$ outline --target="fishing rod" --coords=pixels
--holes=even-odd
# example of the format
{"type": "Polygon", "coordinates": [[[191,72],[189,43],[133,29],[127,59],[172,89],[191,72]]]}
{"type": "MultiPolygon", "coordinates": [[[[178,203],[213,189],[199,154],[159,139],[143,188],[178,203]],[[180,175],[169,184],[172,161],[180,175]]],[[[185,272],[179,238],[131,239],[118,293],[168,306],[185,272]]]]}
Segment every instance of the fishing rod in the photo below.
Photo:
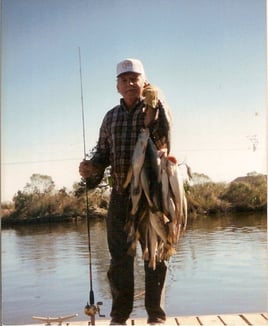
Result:
{"type": "MultiPolygon", "coordinates": [[[[88,191],[87,186],[85,181],[86,210],[87,227],[88,241],[89,264],[89,279],[90,283],[89,300],[84,308],[84,313],[90,317],[90,321],[89,325],[95,325],[95,315],[98,313],[101,318],[106,316],[100,314],[100,305],[102,305],[102,302],[98,302],[95,306],[95,302],[93,286],[92,259],[91,248],[91,236],[90,227],[89,208],[88,191]]],[[[85,124],[84,104],[83,95],[83,90],[82,73],[81,56],[80,47],[78,47],[79,63],[80,80],[81,102],[82,123],[83,133],[83,141],[84,161],[87,157],[86,151],[86,147],[85,124]]]]}

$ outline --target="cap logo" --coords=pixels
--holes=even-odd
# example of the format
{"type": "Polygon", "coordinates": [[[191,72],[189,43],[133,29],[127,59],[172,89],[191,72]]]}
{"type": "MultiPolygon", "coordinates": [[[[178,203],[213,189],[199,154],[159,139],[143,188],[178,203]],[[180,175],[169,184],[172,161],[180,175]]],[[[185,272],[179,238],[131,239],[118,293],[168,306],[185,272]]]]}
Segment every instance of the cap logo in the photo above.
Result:
{"type": "Polygon", "coordinates": [[[125,70],[133,68],[132,67],[132,62],[128,61],[124,61],[122,64],[122,68],[125,70]]]}

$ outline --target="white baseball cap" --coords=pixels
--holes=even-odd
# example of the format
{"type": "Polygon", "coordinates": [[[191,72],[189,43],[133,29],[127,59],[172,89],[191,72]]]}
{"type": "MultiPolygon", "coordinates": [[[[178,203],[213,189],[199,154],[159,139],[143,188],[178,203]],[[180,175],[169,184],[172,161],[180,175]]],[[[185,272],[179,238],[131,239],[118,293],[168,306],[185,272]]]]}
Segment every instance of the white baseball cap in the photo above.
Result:
{"type": "Polygon", "coordinates": [[[118,63],[117,66],[116,73],[117,71],[117,77],[122,74],[124,73],[131,72],[143,75],[144,77],[145,75],[145,73],[143,65],[141,61],[137,59],[128,58],[118,63]]]}

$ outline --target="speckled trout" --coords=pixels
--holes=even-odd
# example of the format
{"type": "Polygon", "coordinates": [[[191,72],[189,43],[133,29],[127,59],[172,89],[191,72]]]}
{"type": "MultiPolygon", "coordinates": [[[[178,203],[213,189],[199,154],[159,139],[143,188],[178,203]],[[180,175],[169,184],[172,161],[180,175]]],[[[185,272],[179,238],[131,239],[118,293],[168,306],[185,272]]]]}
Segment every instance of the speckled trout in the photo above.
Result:
{"type": "Polygon", "coordinates": [[[142,168],[144,163],[149,136],[149,129],[142,129],[138,137],[134,150],[130,167],[123,187],[126,188],[131,181],[131,199],[132,205],[129,220],[125,228],[128,234],[128,242],[131,242],[135,240],[135,232],[136,234],[135,225],[135,215],[138,211],[139,203],[142,193],[142,189],[140,181],[140,177],[142,168]]]}

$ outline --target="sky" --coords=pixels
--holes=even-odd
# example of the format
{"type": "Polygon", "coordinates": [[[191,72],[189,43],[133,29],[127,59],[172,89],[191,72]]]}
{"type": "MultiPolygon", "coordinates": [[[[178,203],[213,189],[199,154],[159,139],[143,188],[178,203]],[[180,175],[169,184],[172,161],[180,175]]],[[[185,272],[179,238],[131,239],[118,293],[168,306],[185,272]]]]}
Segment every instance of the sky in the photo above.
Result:
{"type": "Polygon", "coordinates": [[[172,114],[172,138],[171,153],[181,162],[186,162],[195,173],[204,173],[216,182],[229,182],[235,178],[251,172],[266,173],[267,165],[266,140],[266,5],[264,0],[84,0],[2,0],[1,150],[1,201],[10,201],[18,190],[22,190],[34,172],[51,176],[58,189],[65,187],[71,191],[74,182],[81,180],[78,171],[79,162],[84,158],[78,47],[80,48],[86,136],[85,140],[88,151],[96,144],[101,123],[106,112],[119,103],[120,96],[116,89],[116,64],[125,58],[131,57],[140,59],[144,65],[148,81],[162,89],[172,114]]]}

